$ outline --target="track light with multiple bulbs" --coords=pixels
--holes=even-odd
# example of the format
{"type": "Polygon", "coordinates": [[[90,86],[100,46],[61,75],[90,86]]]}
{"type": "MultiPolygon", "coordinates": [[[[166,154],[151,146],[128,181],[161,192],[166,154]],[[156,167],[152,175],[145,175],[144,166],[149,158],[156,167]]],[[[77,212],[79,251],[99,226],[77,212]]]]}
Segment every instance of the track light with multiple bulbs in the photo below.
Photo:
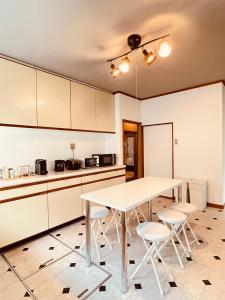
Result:
{"type": "Polygon", "coordinates": [[[147,65],[151,65],[154,61],[155,62],[158,57],[159,56],[163,58],[164,58],[170,55],[172,50],[170,44],[167,39],[164,39],[170,35],[168,34],[149,41],[141,45],[141,36],[137,34],[133,34],[128,37],[128,45],[130,46],[131,50],[126,53],[116,57],[109,60],[107,60],[107,62],[111,62],[111,73],[114,79],[115,78],[120,74],[123,73],[127,73],[130,69],[131,62],[128,57],[128,53],[129,54],[135,50],[142,48],[142,53],[144,56],[144,61],[147,65]],[[160,40],[158,47],[154,50],[147,51],[144,47],[144,46],[159,40],[160,40]],[[118,60],[116,59],[122,58],[120,63],[117,68],[113,62],[113,61],[118,60]]]}

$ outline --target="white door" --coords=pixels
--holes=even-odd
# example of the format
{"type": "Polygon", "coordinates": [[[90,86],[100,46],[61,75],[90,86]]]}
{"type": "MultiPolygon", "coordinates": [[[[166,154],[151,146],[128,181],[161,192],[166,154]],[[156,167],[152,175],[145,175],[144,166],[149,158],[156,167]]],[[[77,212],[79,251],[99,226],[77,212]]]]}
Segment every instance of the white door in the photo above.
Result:
{"type": "MultiPolygon", "coordinates": [[[[168,178],[173,178],[173,168],[172,149],[173,145],[172,132],[172,124],[164,124],[158,125],[148,126],[144,127],[144,176],[152,176],[168,178]]],[[[172,197],[172,191],[163,194],[163,196],[167,196],[172,197]]]]}

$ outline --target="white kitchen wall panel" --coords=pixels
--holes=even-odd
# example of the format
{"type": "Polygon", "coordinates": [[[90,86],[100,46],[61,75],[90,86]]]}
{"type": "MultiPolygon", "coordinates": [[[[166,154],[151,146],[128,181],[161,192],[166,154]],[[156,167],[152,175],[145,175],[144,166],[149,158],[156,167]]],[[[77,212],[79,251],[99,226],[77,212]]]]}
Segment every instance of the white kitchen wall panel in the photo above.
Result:
{"type": "Polygon", "coordinates": [[[36,105],[36,70],[29,67],[0,58],[0,123],[33,126],[37,126],[36,105]]]}

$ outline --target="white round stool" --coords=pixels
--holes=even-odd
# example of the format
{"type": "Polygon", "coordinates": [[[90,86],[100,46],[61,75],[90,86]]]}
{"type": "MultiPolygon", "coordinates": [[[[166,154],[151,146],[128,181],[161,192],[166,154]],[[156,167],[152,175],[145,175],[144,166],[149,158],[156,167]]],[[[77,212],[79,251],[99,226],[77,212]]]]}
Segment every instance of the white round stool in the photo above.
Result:
{"type": "MultiPolygon", "coordinates": [[[[102,233],[103,236],[110,249],[112,250],[111,244],[109,242],[102,227],[102,223],[105,217],[108,216],[109,212],[109,211],[106,207],[102,206],[91,206],[90,209],[91,228],[91,230],[93,234],[98,259],[100,259],[100,256],[98,248],[97,239],[100,233],[102,233]],[[95,233],[94,226],[96,222],[98,224],[97,233],[95,233]]],[[[81,248],[81,250],[85,243],[85,240],[84,240],[80,248],[81,248]]],[[[84,210],[84,214],[86,217],[86,213],[84,210]]]]}
{"type": "Polygon", "coordinates": [[[186,234],[185,236],[186,242],[189,252],[191,252],[191,247],[190,247],[195,241],[199,246],[200,244],[197,238],[188,221],[188,219],[189,215],[196,212],[197,211],[197,207],[193,204],[189,203],[182,202],[178,203],[174,203],[171,208],[177,211],[184,213],[187,217],[186,221],[184,225],[184,230],[186,225],[189,229],[194,239],[192,240],[194,241],[189,242],[189,241],[186,234]]]}
{"type": "Polygon", "coordinates": [[[159,278],[155,264],[154,259],[154,258],[158,256],[162,263],[165,268],[167,274],[165,275],[169,275],[171,276],[167,267],[163,259],[160,254],[158,247],[158,242],[163,242],[170,238],[170,231],[166,225],[161,224],[153,222],[146,222],[139,224],[136,229],[138,234],[144,241],[146,240],[152,242],[152,244],[148,249],[145,255],[131,276],[132,280],[145,261],[147,262],[150,258],[153,268],[161,295],[163,295],[163,291],[159,278]]]}
{"type": "MultiPolygon", "coordinates": [[[[171,234],[170,239],[173,245],[181,268],[183,268],[183,264],[181,258],[174,240],[174,236],[176,237],[179,243],[183,249],[185,254],[189,257],[190,257],[190,255],[186,248],[183,244],[179,237],[178,232],[177,232],[180,227],[186,237],[186,232],[184,228],[184,225],[187,219],[186,215],[183,213],[175,210],[169,209],[161,209],[157,214],[159,219],[163,221],[165,225],[166,224],[169,224],[171,228],[171,234]]],[[[160,248],[158,249],[162,250],[160,249],[166,245],[169,241],[169,239],[166,243],[162,244],[160,248]]]]}

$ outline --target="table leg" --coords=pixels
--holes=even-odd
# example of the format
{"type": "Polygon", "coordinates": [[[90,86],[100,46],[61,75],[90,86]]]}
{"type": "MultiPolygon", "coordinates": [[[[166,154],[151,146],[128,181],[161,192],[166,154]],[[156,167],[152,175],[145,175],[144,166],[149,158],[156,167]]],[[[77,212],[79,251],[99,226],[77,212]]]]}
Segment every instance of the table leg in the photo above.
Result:
{"type": "Polygon", "coordinates": [[[121,261],[121,291],[122,293],[126,293],[128,289],[127,270],[127,242],[126,223],[126,216],[125,212],[121,212],[121,222],[122,240],[121,247],[122,245],[121,261]]]}
{"type": "Polygon", "coordinates": [[[178,187],[178,198],[177,196],[178,202],[182,202],[182,187],[180,184],[178,187]]]}
{"type": "Polygon", "coordinates": [[[91,265],[91,235],[90,230],[91,232],[90,220],[90,201],[86,200],[86,221],[85,219],[86,227],[86,267],[90,267],[91,265]]]}
{"type": "Polygon", "coordinates": [[[152,200],[150,201],[148,201],[148,221],[151,222],[152,220],[152,200]]]}

